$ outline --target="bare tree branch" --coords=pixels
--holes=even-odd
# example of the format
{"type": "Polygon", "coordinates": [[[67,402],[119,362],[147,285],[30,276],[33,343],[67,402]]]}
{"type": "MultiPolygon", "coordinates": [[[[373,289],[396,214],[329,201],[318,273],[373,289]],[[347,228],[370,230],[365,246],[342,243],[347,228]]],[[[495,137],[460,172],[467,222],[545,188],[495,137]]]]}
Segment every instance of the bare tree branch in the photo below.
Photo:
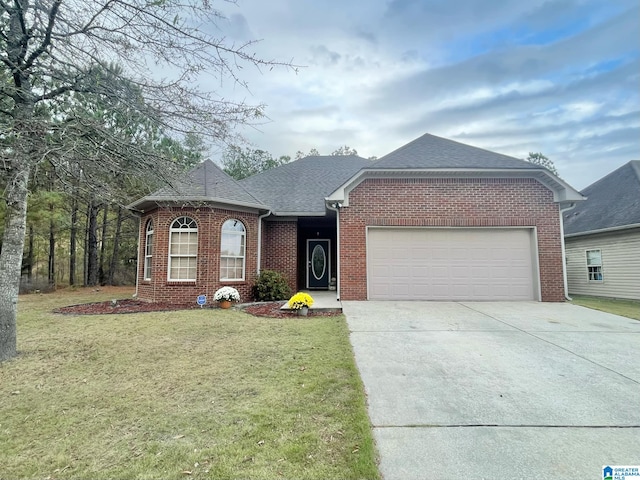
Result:
{"type": "MultiPolygon", "coordinates": [[[[44,53],[51,43],[51,38],[59,7],[62,0],[54,0],[53,6],[49,12],[47,26],[45,30],[44,38],[38,47],[34,50],[26,61],[23,67],[25,69],[30,69],[34,61],[44,53]]],[[[27,35],[26,29],[24,33],[26,37],[27,35]]]]}

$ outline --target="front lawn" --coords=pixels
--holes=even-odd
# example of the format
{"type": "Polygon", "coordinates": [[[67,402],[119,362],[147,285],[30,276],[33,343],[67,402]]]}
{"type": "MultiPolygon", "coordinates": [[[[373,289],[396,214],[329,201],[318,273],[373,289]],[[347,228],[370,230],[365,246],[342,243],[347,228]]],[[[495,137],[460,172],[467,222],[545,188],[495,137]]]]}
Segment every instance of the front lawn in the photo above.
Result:
{"type": "Polygon", "coordinates": [[[356,369],[343,316],[284,319],[257,318],[239,311],[211,309],[122,315],[68,316],[50,313],[52,309],[64,305],[130,297],[131,290],[104,290],[22,296],[19,303],[18,340],[19,357],[0,366],[0,478],[93,478],[182,479],[186,478],[317,479],[379,479],[361,380],[356,369]]]}
{"type": "Polygon", "coordinates": [[[603,311],[614,314],[619,315],[638,320],[640,320],[640,302],[631,300],[613,299],[601,297],[595,297],[572,295],[572,303],[594,309],[603,311]]]}

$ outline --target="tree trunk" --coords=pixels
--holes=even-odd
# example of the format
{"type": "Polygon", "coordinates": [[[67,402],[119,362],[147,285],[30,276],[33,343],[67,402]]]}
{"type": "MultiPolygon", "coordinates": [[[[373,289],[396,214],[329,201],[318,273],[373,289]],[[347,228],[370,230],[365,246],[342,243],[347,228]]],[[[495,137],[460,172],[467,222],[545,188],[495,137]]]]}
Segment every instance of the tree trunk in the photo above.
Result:
{"type": "Polygon", "coordinates": [[[87,206],[86,216],[85,221],[84,235],[83,262],[83,286],[88,286],[88,266],[89,262],[88,258],[89,246],[89,220],[90,216],[91,202],[87,206]]]}
{"type": "Polygon", "coordinates": [[[100,245],[99,268],[98,273],[98,280],[100,285],[105,285],[105,273],[104,269],[105,261],[105,250],[107,229],[108,211],[108,206],[105,202],[103,213],[101,234],[100,245]]]}
{"type": "Polygon", "coordinates": [[[7,207],[6,214],[6,220],[0,256],[0,361],[8,360],[16,355],[17,351],[16,321],[17,315],[17,307],[23,252],[25,239],[29,172],[29,165],[22,165],[16,162],[15,173],[9,178],[7,192],[5,199],[7,207]]]}
{"type": "Polygon", "coordinates": [[[77,222],[78,206],[77,198],[76,198],[74,194],[72,201],[71,224],[70,233],[70,242],[69,275],[69,283],[71,286],[75,285],[76,261],[77,222]]]}
{"type": "MultiPolygon", "coordinates": [[[[9,162],[4,162],[8,172],[5,193],[6,214],[0,259],[0,362],[15,357],[17,351],[17,337],[16,333],[17,307],[27,219],[27,210],[28,188],[30,172],[38,157],[36,153],[42,138],[34,124],[33,117],[35,100],[32,94],[29,76],[21,70],[14,68],[12,72],[12,78],[15,91],[11,115],[14,122],[11,139],[15,141],[9,162]]],[[[24,51],[24,34],[20,8],[11,9],[7,30],[3,25],[3,34],[9,65],[21,65],[23,61],[22,55],[24,51]]],[[[29,3],[23,2],[20,7],[27,7],[29,3]]]]}
{"type": "MultiPolygon", "coordinates": [[[[53,219],[50,220],[49,239],[49,244],[48,267],[48,283],[49,287],[55,287],[55,224],[53,219]]],[[[53,214],[53,205],[51,208],[52,216],[53,214]]]]}
{"type": "Polygon", "coordinates": [[[29,225],[28,245],[28,249],[26,263],[27,263],[26,267],[27,273],[27,281],[30,287],[31,287],[33,279],[34,251],[34,239],[35,235],[34,232],[33,225],[29,225]]]}
{"type": "Polygon", "coordinates": [[[99,208],[95,200],[90,201],[88,212],[88,218],[87,247],[88,251],[87,264],[87,286],[96,286],[98,283],[98,264],[97,231],[97,217],[99,208]]]}
{"type": "Polygon", "coordinates": [[[122,207],[118,206],[117,214],[116,227],[114,238],[114,242],[113,247],[111,260],[109,269],[108,284],[110,285],[114,285],[114,281],[115,275],[117,268],[119,251],[119,247],[121,232],[121,227],[123,218],[122,211],[122,207]]]}

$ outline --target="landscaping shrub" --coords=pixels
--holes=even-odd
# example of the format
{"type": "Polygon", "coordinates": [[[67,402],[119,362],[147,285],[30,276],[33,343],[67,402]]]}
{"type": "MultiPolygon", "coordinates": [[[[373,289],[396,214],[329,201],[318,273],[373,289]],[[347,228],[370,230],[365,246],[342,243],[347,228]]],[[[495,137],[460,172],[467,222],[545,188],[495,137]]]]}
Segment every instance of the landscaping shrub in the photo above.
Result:
{"type": "Polygon", "coordinates": [[[253,295],[255,300],[260,301],[275,301],[288,299],[291,294],[291,290],[284,276],[278,272],[270,270],[263,270],[257,278],[253,288],[253,295]]]}

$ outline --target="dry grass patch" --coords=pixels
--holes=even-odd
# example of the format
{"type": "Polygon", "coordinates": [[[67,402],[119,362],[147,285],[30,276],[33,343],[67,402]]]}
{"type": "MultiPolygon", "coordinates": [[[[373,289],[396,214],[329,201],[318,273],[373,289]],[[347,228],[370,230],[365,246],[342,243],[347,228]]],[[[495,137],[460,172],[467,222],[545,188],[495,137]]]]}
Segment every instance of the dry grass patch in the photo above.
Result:
{"type": "Polygon", "coordinates": [[[362,385],[355,367],[344,316],[304,319],[260,319],[238,311],[208,310],[96,316],[66,316],[51,314],[51,309],[61,305],[109,299],[115,294],[110,291],[23,296],[20,301],[18,358],[0,365],[0,466],[0,478],[254,478],[258,479],[303,478],[335,479],[379,478],[362,385]]]}

